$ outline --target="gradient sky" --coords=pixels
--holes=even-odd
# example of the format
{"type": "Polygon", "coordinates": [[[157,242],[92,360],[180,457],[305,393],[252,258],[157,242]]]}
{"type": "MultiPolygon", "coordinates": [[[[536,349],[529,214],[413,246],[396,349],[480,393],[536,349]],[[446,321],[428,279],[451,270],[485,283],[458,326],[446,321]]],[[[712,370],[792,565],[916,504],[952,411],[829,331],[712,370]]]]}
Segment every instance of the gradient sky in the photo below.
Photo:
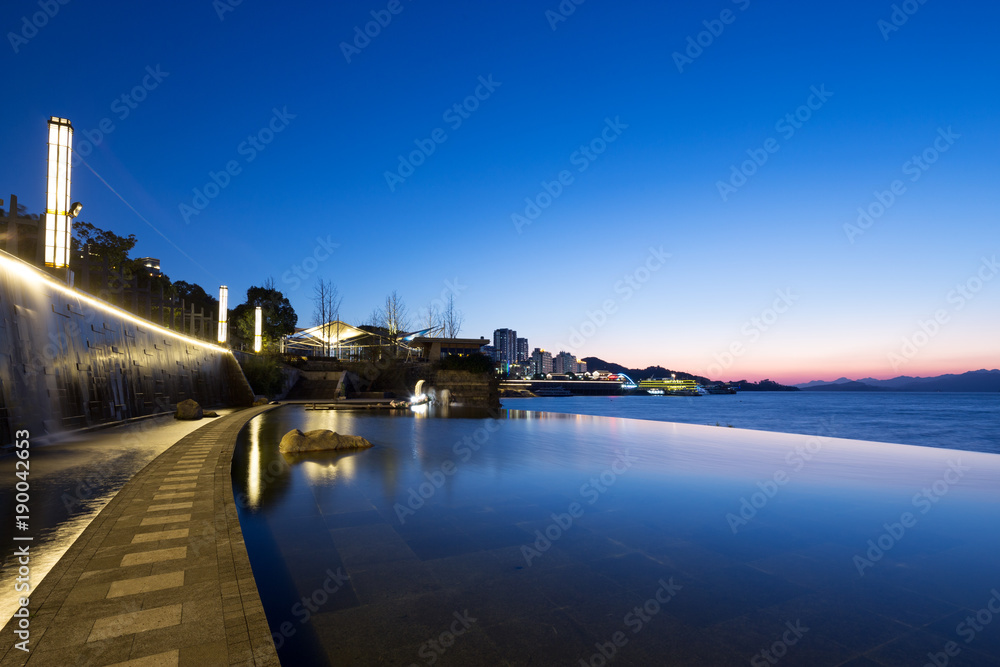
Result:
{"type": "Polygon", "coordinates": [[[114,126],[74,171],[73,198],[84,203],[83,220],[141,239],[133,255],[159,257],[169,277],[199,283],[211,293],[227,283],[232,306],[243,300],[246,288],[272,277],[297,309],[301,326],[313,324],[312,286],[319,277],[335,280],[343,295],[343,319],[360,324],[391,290],[398,290],[414,316],[451,288],[466,319],[461,335],[491,337],[494,328],[512,327],[533,346],[641,366],[657,364],[723,379],[774,379],[787,382],[867,376],[928,375],[997,367],[1000,303],[997,255],[1000,54],[995,35],[1000,9],[994,2],[911,2],[905,23],[890,2],[793,3],[752,0],[701,2],[584,2],[562,21],[557,2],[424,3],[419,0],[320,3],[204,0],[171,3],[67,2],[38,31],[24,27],[46,2],[7,0],[0,11],[5,98],[0,146],[0,198],[13,193],[34,213],[44,205],[45,121],[52,114],[73,120],[77,153],[95,128],[114,126]],[[402,182],[390,187],[385,176],[440,127],[447,138],[402,182]],[[187,222],[181,208],[232,160],[240,172],[187,222]],[[528,226],[511,220],[565,170],[573,179],[528,226]],[[845,231],[897,178],[904,189],[867,228],[845,231]],[[753,154],[768,159],[724,199],[718,185],[753,154]],[[342,48],[374,18],[392,19],[347,59],[342,48]],[[496,84],[464,119],[446,112],[476,92],[481,78],[496,84]],[[593,160],[577,152],[618,119],[614,140],[593,160]],[[281,130],[259,151],[243,143],[271,123],[276,111],[295,116],[274,122],[281,130]],[[679,68],[675,55],[699,40],[705,45],[679,68]],[[796,128],[780,121],[811,101],[796,128]],[[938,160],[922,168],[909,161],[926,151],[938,160]],[[138,103],[121,101],[146,80],[138,103]],[[672,256],[651,262],[651,247],[672,256]]]}

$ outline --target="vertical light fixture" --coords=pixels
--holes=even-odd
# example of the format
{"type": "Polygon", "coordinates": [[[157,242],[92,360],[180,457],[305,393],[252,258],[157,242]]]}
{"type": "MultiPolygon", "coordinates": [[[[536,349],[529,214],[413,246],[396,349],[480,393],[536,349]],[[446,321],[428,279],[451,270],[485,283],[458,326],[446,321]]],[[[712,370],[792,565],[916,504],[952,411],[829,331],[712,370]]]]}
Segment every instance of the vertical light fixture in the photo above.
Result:
{"type": "Polygon", "coordinates": [[[67,119],[52,116],[48,122],[48,149],[47,172],[46,213],[44,251],[44,264],[49,267],[60,268],[68,266],[71,231],[71,201],[70,196],[71,174],[71,161],[73,130],[71,122],[67,119]]]}
{"type": "Polygon", "coordinates": [[[220,286],[219,299],[218,336],[217,334],[218,342],[225,343],[227,339],[228,325],[228,287],[224,285],[220,286]]]}
{"type": "Polygon", "coordinates": [[[262,308],[258,306],[255,309],[255,324],[254,347],[254,351],[257,353],[261,352],[262,346],[262,308]]]}

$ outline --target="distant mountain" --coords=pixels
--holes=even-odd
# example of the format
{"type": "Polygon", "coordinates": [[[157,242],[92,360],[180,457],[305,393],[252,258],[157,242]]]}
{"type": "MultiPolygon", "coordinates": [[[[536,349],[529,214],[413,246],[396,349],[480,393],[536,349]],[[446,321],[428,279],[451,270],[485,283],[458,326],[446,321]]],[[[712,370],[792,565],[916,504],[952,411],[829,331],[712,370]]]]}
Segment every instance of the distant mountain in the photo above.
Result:
{"type": "Polygon", "coordinates": [[[852,382],[847,377],[842,377],[833,381],[825,381],[817,380],[793,385],[801,389],[804,389],[821,386],[825,386],[837,384],[842,384],[852,382]]]}
{"type": "MultiPolygon", "coordinates": [[[[669,377],[673,374],[679,379],[692,379],[702,385],[718,383],[722,380],[715,380],[681,371],[675,371],[658,366],[650,366],[643,369],[630,369],[618,364],[606,361],[596,357],[586,357],[581,360],[586,362],[588,371],[601,370],[617,374],[624,373],[637,382],[643,379],[669,377]]],[[[788,386],[766,379],[756,383],[745,380],[727,381],[732,385],[738,385],[741,391],[798,391],[797,387],[788,386]]]]}
{"type": "Polygon", "coordinates": [[[831,382],[816,381],[800,384],[795,386],[810,391],[887,391],[910,392],[1000,392],[1000,370],[996,369],[990,370],[983,369],[960,374],[949,374],[933,377],[921,377],[901,376],[887,380],[878,380],[871,377],[856,381],[851,381],[844,378],[831,382]]]}
{"type": "Polygon", "coordinates": [[[849,381],[845,382],[841,382],[800,387],[804,391],[822,392],[839,391],[860,391],[877,392],[888,391],[888,389],[874,386],[858,381],[849,381]]]}

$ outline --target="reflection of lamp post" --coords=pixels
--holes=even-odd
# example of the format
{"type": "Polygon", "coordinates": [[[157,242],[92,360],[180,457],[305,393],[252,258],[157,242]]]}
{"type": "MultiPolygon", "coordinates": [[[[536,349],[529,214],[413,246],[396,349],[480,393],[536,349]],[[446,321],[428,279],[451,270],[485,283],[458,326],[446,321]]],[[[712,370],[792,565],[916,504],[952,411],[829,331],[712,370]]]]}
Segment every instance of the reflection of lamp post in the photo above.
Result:
{"type": "Polygon", "coordinates": [[[68,268],[71,233],[72,218],[79,214],[82,207],[79,202],[71,203],[70,193],[71,179],[71,162],[73,131],[72,123],[67,119],[52,116],[48,122],[48,143],[45,229],[43,259],[46,267],[55,268],[68,268]]]}
{"type": "Polygon", "coordinates": [[[225,343],[227,339],[228,325],[228,286],[220,286],[219,301],[219,310],[218,333],[217,338],[219,343],[225,343]]]}
{"type": "Polygon", "coordinates": [[[255,309],[255,323],[254,346],[254,351],[257,353],[261,352],[262,346],[262,308],[258,306],[255,309]]]}

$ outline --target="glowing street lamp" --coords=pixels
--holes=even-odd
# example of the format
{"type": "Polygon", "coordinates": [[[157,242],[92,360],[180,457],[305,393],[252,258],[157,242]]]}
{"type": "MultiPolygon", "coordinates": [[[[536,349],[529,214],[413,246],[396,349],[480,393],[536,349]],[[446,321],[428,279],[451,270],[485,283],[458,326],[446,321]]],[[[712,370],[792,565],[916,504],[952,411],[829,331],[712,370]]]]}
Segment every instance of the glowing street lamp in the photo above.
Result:
{"type": "Polygon", "coordinates": [[[71,203],[70,193],[71,179],[71,161],[73,130],[70,120],[53,116],[48,120],[48,144],[46,210],[44,250],[44,262],[47,267],[58,268],[68,267],[72,218],[78,215],[82,206],[78,203],[71,203]]]}
{"type": "Polygon", "coordinates": [[[228,286],[220,286],[219,301],[218,342],[225,343],[227,339],[228,325],[228,286]]]}
{"type": "Polygon", "coordinates": [[[258,306],[255,309],[255,324],[254,347],[254,351],[257,353],[261,352],[262,348],[262,308],[258,306]]]}

